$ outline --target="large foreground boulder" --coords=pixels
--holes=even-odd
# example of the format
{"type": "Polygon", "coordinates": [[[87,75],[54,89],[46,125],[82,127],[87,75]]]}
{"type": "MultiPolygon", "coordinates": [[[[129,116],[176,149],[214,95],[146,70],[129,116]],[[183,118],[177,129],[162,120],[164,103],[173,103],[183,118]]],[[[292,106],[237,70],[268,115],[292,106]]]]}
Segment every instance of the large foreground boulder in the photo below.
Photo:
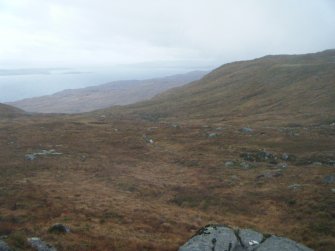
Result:
{"type": "Polygon", "coordinates": [[[179,248],[179,251],[314,251],[292,240],[272,235],[265,235],[250,229],[236,229],[236,230],[224,225],[208,225],[197,232],[192,238],[179,248]]]}

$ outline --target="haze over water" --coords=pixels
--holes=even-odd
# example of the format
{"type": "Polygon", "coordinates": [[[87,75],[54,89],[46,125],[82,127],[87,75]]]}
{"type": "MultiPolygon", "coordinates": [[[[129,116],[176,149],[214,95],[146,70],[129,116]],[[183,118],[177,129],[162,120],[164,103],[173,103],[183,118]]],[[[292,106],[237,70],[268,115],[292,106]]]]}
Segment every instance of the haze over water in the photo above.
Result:
{"type": "Polygon", "coordinates": [[[192,68],[180,67],[152,67],[130,66],[117,66],[119,67],[103,68],[79,68],[74,69],[70,68],[66,69],[44,69],[36,70],[32,69],[26,70],[10,70],[9,73],[3,73],[0,76],[0,102],[9,102],[27,98],[53,94],[53,93],[67,89],[74,89],[103,84],[113,81],[122,80],[143,79],[161,77],[177,74],[184,73],[195,70],[209,70],[209,67],[192,68]]]}

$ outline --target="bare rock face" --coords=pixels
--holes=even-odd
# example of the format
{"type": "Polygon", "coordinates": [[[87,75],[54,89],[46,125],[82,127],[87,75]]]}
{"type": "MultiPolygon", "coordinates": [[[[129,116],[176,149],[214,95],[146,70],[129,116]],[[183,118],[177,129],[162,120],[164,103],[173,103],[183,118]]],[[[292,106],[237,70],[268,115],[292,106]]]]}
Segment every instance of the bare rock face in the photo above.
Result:
{"type": "Polygon", "coordinates": [[[239,229],[235,230],[225,225],[208,225],[198,231],[196,235],[179,248],[179,251],[270,251],[312,251],[312,249],[306,247],[292,240],[286,238],[269,235],[265,236],[262,234],[251,229],[239,229]]]}
{"type": "Polygon", "coordinates": [[[223,250],[234,250],[236,246],[237,246],[239,242],[233,230],[227,227],[223,226],[207,226],[207,227],[200,229],[196,235],[179,249],[179,251],[202,251],[223,250]]]}

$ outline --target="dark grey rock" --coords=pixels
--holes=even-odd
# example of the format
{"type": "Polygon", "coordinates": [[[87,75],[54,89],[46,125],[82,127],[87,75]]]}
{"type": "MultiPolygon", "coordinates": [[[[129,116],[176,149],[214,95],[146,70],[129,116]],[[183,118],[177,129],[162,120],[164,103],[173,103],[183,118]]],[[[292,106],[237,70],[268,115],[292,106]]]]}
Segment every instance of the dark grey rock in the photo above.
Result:
{"type": "Polygon", "coordinates": [[[143,135],[144,140],[148,143],[153,144],[154,142],[154,140],[150,138],[146,135],[143,135]]]}
{"type": "Polygon", "coordinates": [[[282,171],[280,170],[275,170],[271,171],[267,171],[262,173],[256,177],[257,181],[259,179],[268,179],[282,176],[282,171]]]}
{"type": "Polygon", "coordinates": [[[244,133],[249,134],[253,132],[253,129],[252,128],[244,127],[245,128],[241,128],[240,131],[244,133]]]}
{"type": "Polygon", "coordinates": [[[278,158],[273,154],[269,152],[262,150],[261,151],[251,152],[244,152],[240,154],[240,157],[247,161],[253,161],[264,162],[268,162],[272,163],[272,162],[276,163],[276,161],[278,158]]]}
{"type": "Polygon", "coordinates": [[[256,250],[259,251],[307,251],[312,251],[312,249],[306,247],[296,242],[286,238],[274,236],[271,236],[262,243],[256,250]]]}
{"type": "Polygon", "coordinates": [[[51,233],[62,234],[68,233],[70,232],[70,228],[69,228],[66,226],[62,224],[58,223],[50,227],[48,231],[51,233]]]}
{"type": "Polygon", "coordinates": [[[219,135],[220,134],[214,133],[208,133],[208,137],[211,138],[217,138],[219,135]]]}
{"type": "Polygon", "coordinates": [[[267,239],[260,233],[250,229],[237,229],[236,231],[226,226],[220,225],[209,225],[199,230],[197,234],[179,248],[179,251],[313,251],[313,250],[292,240],[285,238],[271,235],[267,239]]]}
{"type": "Polygon", "coordinates": [[[224,167],[233,168],[235,166],[235,162],[233,161],[226,161],[224,165],[226,166],[224,167]]]}
{"type": "Polygon", "coordinates": [[[264,238],[263,234],[262,234],[251,229],[241,229],[239,230],[238,231],[238,235],[240,239],[242,246],[247,249],[245,250],[249,250],[251,251],[256,249],[254,248],[257,248],[263,239],[264,238]]]}
{"type": "Polygon", "coordinates": [[[245,152],[243,153],[242,154],[241,152],[240,157],[247,161],[254,161],[256,160],[254,155],[253,153],[245,152]]]}
{"type": "Polygon", "coordinates": [[[300,184],[291,184],[293,185],[289,185],[288,188],[295,191],[299,190],[304,186],[300,184]]]}
{"type": "Polygon", "coordinates": [[[326,175],[323,179],[322,183],[323,182],[325,184],[333,184],[335,181],[335,175],[326,175]]]}
{"type": "Polygon", "coordinates": [[[31,246],[38,251],[57,251],[57,249],[51,245],[43,241],[40,238],[36,237],[32,237],[27,239],[31,246]]]}
{"type": "Polygon", "coordinates": [[[281,157],[281,159],[287,161],[289,159],[289,155],[287,153],[283,153],[281,157]]]}
{"type": "Polygon", "coordinates": [[[257,167],[254,165],[254,164],[246,162],[241,162],[240,164],[240,168],[245,169],[249,169],[257,167]]]}
{"type": "Polygon", "coordinates": [[[261,161],[273,160],[276,159],[274,155],[272,153],[265,151],[259,151],[258,153],[257,151],[255,158],[256,156],[256,160],[261,161]]]}
{"type": "Polygon", "coordinates": [[[25,157],[25,159],[31,161],[36,159],[36,156],[33,154],[26,154],[25,157]]]}
{"type": "Polygon", "coordinates": [[[279,168],[285,169],[289,167],[288,166],[287,163],[281,162],[283,163],[278,163],[277,166],[279,168]]]}
{"type": "Polygon", "coordinates": [[[28,160],[33,160],[37,158],[37,156],[53,156],[62,155],[62,153],[55,151],[57,150],[51,149],[49,150],[41,150],[41,151],[28,154],[25,155],[25,158],[28,160]]]}
{"type": "Polygon", "coordinates": [[[232,251],[237,247],[239,243],[237,237],[232,229],[225,226],[219,226],[212,225],[214,226],[207,226],[203,228],[194,236],[187,242],[179,248],[179,251],[199,251],[228,250],[232,251]]]}
{"type": "Polygon", "coordinates": [[[0,240],[0,251],[11,251],[12,250],[7,244],[7,243],[2,240],[0,240]]]}

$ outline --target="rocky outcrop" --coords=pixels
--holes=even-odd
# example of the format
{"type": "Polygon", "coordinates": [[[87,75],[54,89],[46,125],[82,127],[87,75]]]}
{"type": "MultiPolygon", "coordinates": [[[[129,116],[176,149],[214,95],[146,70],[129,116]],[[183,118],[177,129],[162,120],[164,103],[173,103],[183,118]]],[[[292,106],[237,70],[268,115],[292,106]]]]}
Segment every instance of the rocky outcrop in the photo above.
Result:
{"type": "Polygon", "coordinates": [[[11,251],[11,250],[7,244],[2,240],[0,238],[0,251],[11,251]]]}
{"type": "Polygon", "coordinates": [[[70,228],[62,224],[58,223],[55,224],[49,228],[48,232],[50,233],[61,234],[65,234],[70,232],[70,228]]]}
{"type": "Polygon", "coordinates": [[[192,238],[179,248],[179,251],[271,251],[312,251],[312,249],[306,247],[296,242],[289,239],[272,235],[265,235],[250,229],[238,229],[236,230],[224,225],[208,225],[197,232],[192,238]]]}
{"type": "Polygon", "coordinates": [[[27,239],[28,242],[35,250],[40,251],[57,251],[57,249],[50,244],[47,243],[41,240],[40,238],[36,237],[32,237],[27,239]]]}

